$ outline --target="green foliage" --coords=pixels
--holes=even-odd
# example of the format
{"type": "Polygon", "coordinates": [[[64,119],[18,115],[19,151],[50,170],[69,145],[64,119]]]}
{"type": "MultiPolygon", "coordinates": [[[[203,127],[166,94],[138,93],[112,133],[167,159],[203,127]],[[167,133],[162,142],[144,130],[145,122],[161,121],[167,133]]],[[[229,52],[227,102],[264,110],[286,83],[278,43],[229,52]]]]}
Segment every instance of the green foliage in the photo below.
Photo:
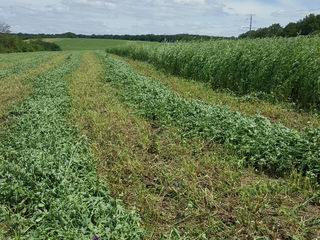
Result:
{"type": "MultiPolygon", "coordinates": [[[[9,68],[4,69],[0,69],[0,80],[13,74],[16,74],[24,71],[35,66],[47,61],[55,55],[52,53],[47,52],[45,53],[41,53],[41,55],[40,55],[37,53],[33,55],[29,55],[34,57],[30,60],[22,64],[18,64],[13,66],[9,68]]],[[[18,55],[17,57],[20,58],[22,57],[18,55]]],[[[18,60],[19,59],[15,60],[18,61],[18,60]]]]}
{"type": "Polygon", "coordinates": [[[295,23],[292,22],[288,24],[283,28],[278,24],[274,24],[269,27],[264,28],[260,28],[256,30],[249,31],[240,35],[239,38],[255,38],[278,37],[295,37],[301,35],[309,35],[316,31],[320,31],[320,15],[310,14],[303,19],[295,23]]]}
{"type": "Polygon", "coordinates": [[[60,45],[59,47],[56,43],[51,42],[47,42],[40,39],[35,39],[37,40],[30,40],[29,43],[32,47],[30,47],[37,51],[61,51],[60,45]]]}
{"type": "Polygon", "coordinates": [[[125,46],[111,48],[107,49],[108,52],[132,58],[150,62],[159,68],[173,74],[201,81],[210,83],[214,89],[228,89],[239,95],[244,95],[255,92],[262,92],[270,95],[274,95],[275,99],[283,101],[291,101],[296,103],[303,108],[320,108],[320,71],[319,67],[320,59],[320,38],[316,37],[299,37],[288,39],[282,38],[276,39],[276,38],[248,40],[227,40],[203,42],[175,43],[166,43],[151,45],[139,45],[133,44],[125,46]]]}
{"type": "Polygon", "coordinates": [[[0,33],[0,53],[17,52],[19,52],[23,50],[23,41],[10,34],[8,34],[0,33]]]}
{"type": "Polygon", "coordinates": [[[42,52],[32,52],[34,53],[26,52],[17,52],[19,53],[5,54],[0,54],[0,68],[3,69],[3,66],[7,64],[17,63],[18,62],[22,60],[23,61],[24,61],[40,57],[43,55],[46,55],[42,52]]]}
{"type": "Polygon", "coordinates": [[[88,35],[78,34],[67,32],[68,33],[56,34],[34,34],[20,33],[16,34],[19,38],[23,39],[46,38],[71,38],[94,39],[107,39],[122,40],[141,41],[164,42],[187,41],[192,41],[197,40],[201,41],[214,40],[224,39],[228,37],[209,36],[203,35],[182,34],[168,35],[155,35],[153,34],[139,35],[94,35],[96,34],[88,35]]]}
{"type": "Polygon", "coordinates": [[[70,106],[69,88],[63,77],[72,70],[78,61],[78,55],[73,55],[62,65],[33,79],[32,81],[35,92],[32,97],[18,105],[10,112],[14,123],[5,132],[1,132],[0,155],[0,221],[2,225],[3,235],[8,239],[89,239],[95,234],[103,239],[141,239],[142,232],[139,226],[139,220],[133,211],[127,211],[122,208],[119,201],[111,198],[105,184],[98,180],[96,174],[96,165],[89,151],[89,147],[86,139],[79,137],[73,127],[69,125],[68,114],[70,106]]]}
{"type": "Polygon", "coordinates": [[[22,52],[45,51],[57,51],[61,50],[59,46],[57,45],[58,44],[45,42],[39,39],[27,41],[24,41],[20,39],[14,35],[10,34],[6,34],[0,33],[0,53],[22,52]]]}
{"type": "Polygon", "coordinates": [[[262,38],[271,37],[282,36],[283,32],[283,28],[279,25],[281,24],[274,24],[269,27],[264,28],[260,28],[256,30],[252,30],[240,35],[239,38],[262,38]]]}
{"type": "Polygon", "coordinates": [[[244,163],[269,173],[282,176],[290,173],[295,170],[303,173],[320,181],[320,129],[316,129],[306,130],[300,133],[296,131],[280,125],[271,124],[269,120],[261,116],[244,116],[237,112],[233,112],[222,106],[206,104],[202,102],[194,100],[187,100],[174,93],[170,92],[167,88],[159,83],[154,81],[150,78],[142,76],[132,71],[124,62],[107,57],[106,63],[107,67],[106,81],[111,82],[116,88],[120,89],[119,93],[124,102],[133,108],[137,109],[138,114],[152,121],[156,121],[165,125],[178,127],[184,136],[200,136],[209,141],[217,141],[233,149],[242,157],[244,163]]]}
{"type": "Polygon", "coordinates": [[[123,46],[129,43],[127,42],[129,41],[117,40],[97,39],[89,39],[71,38],[68,38],[64,39],[51,39],[63,50],[104,50],[109,47],[119,46],[123,46]]]}
{"type": "Polygon", "coordinates": [[[288,24],[283,30],[283,35],[287,37],[295,37],[299,35],[300,35],[300,30],[297,24],[292,22],[288,24]]]}
{"type": "Polygon", "coordinates": [[[320,15],[311,14],[307,16],[302,20],[297,23],[299,30],[301,34],[302,35],[306,35],[310,34],[315,31],[320,30],[320,15]]]}

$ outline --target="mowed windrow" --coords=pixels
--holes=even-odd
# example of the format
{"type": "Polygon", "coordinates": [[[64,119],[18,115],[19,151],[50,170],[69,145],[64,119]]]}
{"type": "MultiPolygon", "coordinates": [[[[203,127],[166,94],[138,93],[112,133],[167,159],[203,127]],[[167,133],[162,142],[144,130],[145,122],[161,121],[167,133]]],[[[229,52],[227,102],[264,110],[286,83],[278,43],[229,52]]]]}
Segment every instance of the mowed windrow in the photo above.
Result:
{"type": "Polygon", "coordinates": [[[319,98],[317,81],[319,54],[319,37],[309,38],[298,37],[293,39],[225,40],[179,43],[157,43],[95,39],[51,39],[64,50],[57,52],[6,54],[0,55],[0,223],[0,239],[177,239],[317,239],[320,235],[320,203],[319,190],[320,168],[320,136],[318,110],[319,98]]]}

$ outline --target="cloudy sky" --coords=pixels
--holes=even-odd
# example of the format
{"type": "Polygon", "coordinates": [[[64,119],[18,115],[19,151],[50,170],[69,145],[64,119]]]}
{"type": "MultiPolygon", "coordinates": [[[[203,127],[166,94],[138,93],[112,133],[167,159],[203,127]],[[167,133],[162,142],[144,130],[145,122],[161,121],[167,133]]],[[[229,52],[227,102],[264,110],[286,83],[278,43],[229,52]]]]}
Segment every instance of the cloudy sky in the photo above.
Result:
{"type": "Polygon", "coordinates": [[[76,33],[91,34],[145,34],[150,33],[163,34],[187,33],[226,36],[236,36],[248,30],[249,22],[249,15],[253,13],[253,27],[256,28],[268,26],[274,23],[286,24],[291,21],[296,21],[311,13],[320,13],[320,0],[0,0],[0,21],[5,22],[12,26],[11,31],[16,32],[39,33],[59,33],[71,31],[76,33]]]}

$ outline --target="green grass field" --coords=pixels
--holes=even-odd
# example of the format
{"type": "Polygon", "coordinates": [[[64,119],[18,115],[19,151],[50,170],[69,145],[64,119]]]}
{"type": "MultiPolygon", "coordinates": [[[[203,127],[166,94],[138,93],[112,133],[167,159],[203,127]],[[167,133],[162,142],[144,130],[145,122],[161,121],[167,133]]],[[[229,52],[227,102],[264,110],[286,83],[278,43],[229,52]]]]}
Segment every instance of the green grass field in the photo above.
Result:
{"type": "MultiPolygon", "coordinates": [[[[136,42],[111,40],[75,39],[47,39],[60,45],[66,51],[54,52],[0,54],[0,239],[25,240],[33,239],[40,240],[109,239],[144,240],[279,239],[319,239],[320,235],[320,127],[320,119],[318,113],[300,111],[290,104],[279,102],[275,103],[257,96],[240,96],[227,91],[213,89],[209,83],[176,76],[152,64],[126,57],[106,53],[104,49],[108,47],[123,47],[136,42]]],[[[138,42],[146,45],[155,43],[138,42]]],[[[165,53],[158,58],[166,57],[165,53]]]]}
{"type": "Polygon", "coordinates": [[[107,47],[111,47],[120,46],[128,44],[128,41],[120,40],[97,39],[96,39],[52,39],[51,41],[56,43],[64,50],[103,50],[107,48],[107,47]]]}
{"type": "Polygon", "coordinates": [[[46,39],[46,41],[53,42],[54,42],[60,46],[62,50],[105,50],[106,48],[113,47],[118,47],[126,45],[130,43],[141,43],[139,42],[133,41],[119,40],[99,39],[46,39]]]}

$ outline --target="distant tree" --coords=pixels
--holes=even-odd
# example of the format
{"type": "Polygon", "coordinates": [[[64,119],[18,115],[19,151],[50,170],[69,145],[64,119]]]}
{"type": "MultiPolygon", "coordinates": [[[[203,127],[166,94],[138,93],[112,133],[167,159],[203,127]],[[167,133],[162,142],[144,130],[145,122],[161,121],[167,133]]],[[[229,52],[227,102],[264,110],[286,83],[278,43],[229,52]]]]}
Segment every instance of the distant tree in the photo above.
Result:
{"type": "Polygon", "coordinates": [[[259,38],[274,37],[281,36],[283,32],[283,29],[280,24],[274,24],[270,26],[265,28],[260,28],[256,30],[252,30],[240,35],[239,38],[259,38]]]}
{"type": "Polygon", "coordinates": [[[293,37],[297,36],[301,34],[301,29],[300,31],[299,25],[300,24],[296,23],[290,22],[292,23],[287,24],[285,28],[283,30],[283,36],[288,37],[293,37]]]}
{"type": "Polygon", "coordinates": [[[283,32],[283,29],[280,24],[275,24],[271,25],[271,26],[266,29],[268,29],[268,33],[267,37],[281,36],[283,32]]]}
{"type": "Polygon", "coordinates": [[[320,30],[315,30],[317,31],[314,31],[308,35],[315,36],[320,36],[320,30]]]}
{"type": "Polygon", "coordinates": [[[75,33],[69,32],[68,32],[61,34],[63,37],[68,38],[77,38],[77,35],[75,33]]]}
{"type": "Polygon", "coordinates": [[[311,34],[320,30],[320,15],[310,14],[301,20],[297,22],[296,23],[292,22],[288,24],[283,28],[278,24],[274,24],[270,26],[265,28],[261,28],[254,31],[249,31],[240,35],[239,38],[256,38],[275,37],[279,36],[288,37],[295,37],[299,35],[307,35],[311,34]]]}
{"type": "Polygon", "coordinates": [[[103,39],[112,39],[125,40],[148,41],[161,42],[168,41],[166,42],[187,41],[195,41],[193,40],[202,41],[212,40],[229,39],[234,39],[227,37],[209,36],[201,35],[181,34],[171,35],[156,35],[152,34],[142,35],[94,35],[96,34],[89,35],[77,34],[69,32],[68,33],[56,34],[34,34],[20,33],[14,34],[19,38],[24,40],[28,39],[59,38],[80,38],[103,39]]]}
{"type": "Polygon", "coordinates": [[[10,33],[10,26],[7,24],[3,22],[0,22],[0,33],[10,33]]]}
{"type": "Polygon", "coordinates": [[[307,35],[315,31],[320,30],[320,15],[311,14],[307,16],[302,20],[298,22],[298,25],[301,31],[301,35],[307,35]]]}

